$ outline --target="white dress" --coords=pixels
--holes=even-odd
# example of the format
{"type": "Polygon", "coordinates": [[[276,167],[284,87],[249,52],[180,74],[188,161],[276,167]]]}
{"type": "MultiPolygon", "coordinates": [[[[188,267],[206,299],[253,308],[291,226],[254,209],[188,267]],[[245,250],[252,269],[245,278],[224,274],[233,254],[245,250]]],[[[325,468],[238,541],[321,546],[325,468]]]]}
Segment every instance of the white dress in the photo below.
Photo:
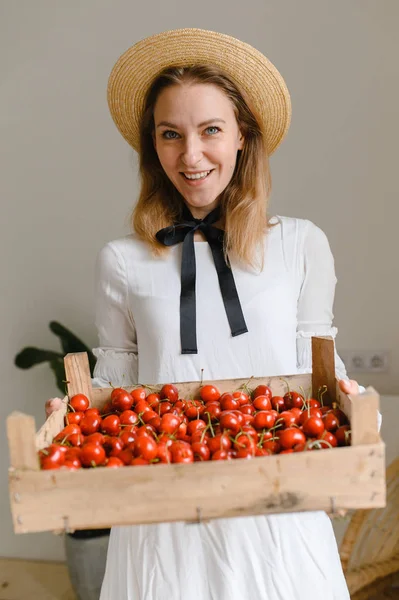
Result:
{"type": "MultiPolygon", "coordinates": [[[[336,336],[337,330],[332,325],[332,311],[336,281],[333,259],[325,233],[310,221],[278,216],[270,221],[275,224],[265,238],[265,266],[261,274],[233,265],[233,273],[249,333],[232,338],[210,249],[206,242],[195,242],[197,273],[196,295],[198,355],[181,355],[179,320],[180,272],[182,244],[172,247],[164,258],[154,258],[146,245],[133,234],[109,243],[100,251],[97,265],[96,320],[99,336],[99,347],[93,350],[98,358],[93,383],[98,386],[157,383],[199,380],[203,368],[205,379],[212,380],[255,376],[284,375],[311,371],[311,336],[315,334],[336,336]]],[[[112,528],[109,545],[106,570],[100,600],[320,600],[348,600],[349,596],[341,567],[331,521],[323,511],[277,515],[221,519],[198,525],[188,525],[182,522],[112,528]]],[[[340,378],[347,378],[343,363],[336,354],[336,371],[340,378]]]]}

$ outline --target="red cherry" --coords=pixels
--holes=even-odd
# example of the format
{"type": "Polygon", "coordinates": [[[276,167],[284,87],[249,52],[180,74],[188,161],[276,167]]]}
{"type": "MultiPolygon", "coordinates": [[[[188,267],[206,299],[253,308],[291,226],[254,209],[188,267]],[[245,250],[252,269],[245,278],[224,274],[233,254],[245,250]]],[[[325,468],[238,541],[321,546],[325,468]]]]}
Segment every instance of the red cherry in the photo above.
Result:
{"type": "Polygon", "coordinates": [[[120,418],[116,415],[108,415],[102,420],[101,427],[101,431],[106,434],[111,435],[118,435],[120,432],[120,418]]]}
{"type": "Polygon", "coordinates": [[[127,410],[122,412],[119,416],[121,425],[136,425],[139,421],[139,419],[137,413],[131,410],[127,410]]]}
{"type": "Polygon", "coordinates": [[[319,408],[311,408],[303,411],[300,416],[298,422],[299,425],[303,425],[308,418],[312,417],[316,417],[321,418],[322,414],[319,408]]]}
{"type": "Polygon", "coordinates": [[[261,385],[257,386],[253,392],[253,397],[254,399],[259,396],[261,395],[265,395],[269,397],[271,400],[272,394],[273,396],[271,388],[266,385],[261,385]]]}
{"type": "Polygon", "coordinates": [[[297,408],[302,409],[304,401],[304,399],[302,395],[297,392],[293,391],[288,391],[284,396],[285,405],[288,410],[292,409],[293,408],[297,408]]]}
{"type": "Polygon", "coordinates": [[[255,398],[253,402],[253,406],[258,410],[271,410],[272,406],[270,398],[266,395],[260,395],[255,398]]]}
{"type": "Polygon", "coordinates": [[[124,465],[123,461],[119,458],[115,456],[111,456],[108,460],[105,466],[109,468],[116,468],[124,466],[124,465]]]}
{"type": "Polygon", "coordinates": [[[207,413],[209,414],[212,421],[215,421],[219,419],[221,412],[220,402],[210,402],[206,405],[204,413],[204,418],[207,417],[207,413]]]}
{"type": "Polygon", "coordinates": [[[278,411],[279,412],[281,412],[285,410],[285,401],[283,397],[279,396],[272,396],[271,401],[272,408],[278,411]]]}
{"type": "Polygon", "coordinates": [[[337,439],[334,434],[329,431],[325,430],[318,438],[320,440],[324,440],[333,447],[337,447],[338,444],[337,439]]]}
{"type": "Polygon", "coordinates": [[[161,399],[167,399],[171,401],[173,403],[177,401],[179,396],[177,388],[172,384],[164,384],[162,388],[160,393],[161,399]]]}
{"type": "Polygon", "coordinates": [[[209,460],[210,456],[210,450],[208,446],[203,442],[198,441],[192,443],[192,450],[194,454],[194,461],[205,461],[209,460]]]}
{"type": "Polygon", "coordinates": [[[80,457],[81,462],[84,467],[88,467],[97,466],[104,463],[106,458],[106,454],[104,449],[100,444],[89,443],[84,445],[81,452],[80,457]]]}
{"type": "Polygon", "coordinates": [[[296,419],[297,421],[295,414],[290,411],[282,411],[276,421],[276,426],[281,425],[286,428],[290,427],[295,424],[296,424],[296,419]]]}
{"type": "Polygon", "coordinates": [[[336,431],[340,425],[338,417],[333,413],[332,412],[328,412],[323,415],[323,420],[325,428],[327,431],[332,432],[336,431]]]}
{"type": "Polygon", "coordinates": [[[219,390],[213,385],[208,384],[203,386],[202,386],[200,390],[200,398],[206,403],[216,401],[218,401],[221,397],[219,390]]]}
{"type": "Polygon", "coordinates": [[[160,394],[156,393],[151,393],[147,396],[146,400],[151,409],[155,411],[158,409],[160,402],[160,394]]]}
{"type": "Polygon", "coordinates": [[[80,427],[81,431],[84,435],[89,435],[98,431],[100,427],[101,422],[101,418],[98,412],[89,414],[87,410],[84,416],[80,423],[80,427]]]}
{"type": "Polygon", "coordinates": [[[320,417],[316,416],[310,416],[303,424],[303,431],[307,436],[312,437],[316,437],[322,434],[325,429],[323,421],[320,417]]]}
{"type": "Polygon", "coordinates": [[[139,401],[141,400],[145,400],[146,398],[146,392],[145,388],[141,387],[133,389],[130,394],[131,395],[135,404],[139,401]]]}
{"type": "Polygon", "coordinates": [[[223,394],[220,398],[220,404],[222,411],[229,410],[235,410],[240,408],[240,403],[238,399],[233,397],[231,394],[223,394]]]}
{"type": "Polygon", "coordinates": [[[351,431],[349,425],[342,425],[336,430],[335,435],[336,438],[338,443],[338,446],[349,446],[351,443],[351,431]]]}
{"type": "Polygon", "coordinates": [[[256,430],[260,430],[266,428],[270,428],[274,426],[276,419],[275,415],[272,414],[271,411],[261,411],[256,414],[254,418],[253,425],[256,430]]]}
{"type": "Polygon", "coordinates": [[[125,390],[121,388],[114,388],[111,394],[111,403],[113,408],[119,411],[130,410],[133,404],[133,398],[131,394],[125,390]]]}
{"type": "Polygon", "coordinates": [[[84,415],[84,412],[81,412],[77,411],[79,412],[70,412],[65,415],[65,421],[66,425],[71,424],[75,424],[79,425],[84,415]]]}
{"type": "Polygon", "coordinates": [[[237,399],[239,402],[240,406],[251,403],[250,402],[250,398],[248,394],[242,391],[237,391],[233,393],[233,398],[237,399]]]}
{"type": "Polygon", "coordinates": [[[240,406],[240,411],[245,415],[252,415],[256,413],[256,408],[251,404],[245,404],[240,406]]]}
{"type": "Polygon", "coordinates": [[[305,443],[306,439],[305,434],[296,427],[292,427],[279,431],[277,435],[282,449],[288,449],[293,448],[296,444],[305,443]]]}
{"type": "Polygon", "coordinates": [[[82,412],[86,411],[89,407],[89,399],[83,394],[76,394],[71,398],[69,403],[73,410],[82,412]]]}

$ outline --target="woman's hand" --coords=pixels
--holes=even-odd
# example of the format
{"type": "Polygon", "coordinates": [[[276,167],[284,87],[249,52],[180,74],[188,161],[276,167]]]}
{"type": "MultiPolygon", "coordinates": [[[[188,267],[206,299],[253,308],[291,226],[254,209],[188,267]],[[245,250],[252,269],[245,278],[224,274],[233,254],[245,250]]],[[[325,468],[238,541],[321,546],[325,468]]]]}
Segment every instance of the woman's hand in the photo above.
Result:
{"type": "Polygon", "coordinates": [[[57,397],[53,398],[51,398],[45,402],[45,408],[46,418],[48,418],[49,417],[51,413],[62,408],[63,404],[64,404],[62,399],[57,397]]]}
{"type": "Polygon", "coordinates": [[[350,395],[356,395],[360,393],[359,386],[356,380],[346,380],[342,379],[340,380],[339,381],[339,386],[342,392],[343,391],[345,394],[350,395]]]}

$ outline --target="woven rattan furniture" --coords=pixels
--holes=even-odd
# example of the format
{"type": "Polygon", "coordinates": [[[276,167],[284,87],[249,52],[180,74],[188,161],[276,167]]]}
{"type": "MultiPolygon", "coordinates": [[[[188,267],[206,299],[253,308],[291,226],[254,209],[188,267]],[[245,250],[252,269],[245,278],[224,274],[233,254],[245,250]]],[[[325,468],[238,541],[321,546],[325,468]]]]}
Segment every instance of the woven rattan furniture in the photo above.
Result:
{"type": "Polygon", "coordinates": [[[399,598],[399,588],[397,597],[393,591],[387,591],[393,584],[397,585],[399,580],[399,457],[391,463],[386,472],[387,486],[387,503],[385,508],[355,511],[351,519],[340,548],[340,554],[343,567],[352,600],[371,600],[375,598],[399,598]],[[390,594],[385,596],[384,592],[390,594]]]}

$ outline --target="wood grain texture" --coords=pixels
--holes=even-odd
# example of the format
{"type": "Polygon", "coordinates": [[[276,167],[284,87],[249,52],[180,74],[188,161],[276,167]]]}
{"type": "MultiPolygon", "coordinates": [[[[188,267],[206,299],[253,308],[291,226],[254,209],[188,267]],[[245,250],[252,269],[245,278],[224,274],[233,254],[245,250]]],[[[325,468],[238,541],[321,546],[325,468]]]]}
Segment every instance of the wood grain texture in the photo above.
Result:
{"type": "Polygon", "coordinates": [[[36,433],[34,417],[15,411],[7,419],[7,432],[9,448],[10,462],[11,467],[18,469],[31,469],[36,470],[40,468],[36,451],[35,438],[36,433]]]}
{"type": "Polygon", "coordinates": [[[333,338],[329,336],[322,336],[318,337],[312,337],[312,394],[314,398],[318,399],[318,394],[323,386],[327,385],[327,392],[323,397],[324,404],[331,404],[336,401],[336,384],[335,365],[334,342],[333,338]]]}
{"type": "Polygon", "coordinates": [[[316,510],[336,511],[352,508],[385,506],[384,443],[370,445],[256,458],[250,460],[218,461],[181,465],[177,464],[111,469],[95,469],[76,471],[28,471],[10,474],[10,492],[18,495],[19,501],[13,505],[14,528],[17,533],[63,529],[66,523],[73,529],[99,527],[115,525],[172,521],[195,521],[199,514],[204,520],[237,516],[316,510]]]}
{"type": "Polygon", "coordinates": [[[379,410],[379,395],[374,388],[368,387],[364,393],[354,396],[347,396],[352,403],[351,416],[352,444],[355,445],[368,444],[372,444],[380,440],[380,436],[378,430],[378,419],[377,415],[379,410]]]}
{"type": "Polygon", "coordinates": [[[75,353],[67,354],[64,358],[65,374],[66,372],[68,396],[70,398],[79,393],[85,394],[91,403],[92,395],[92,384],[88,356],[86,352],[82,352],[80,353],[75,353]]]}
{"type": "Polygon", "coordinates": [[[53,438],[64,428],[64,418],[67,411],[68,400],[68,396],[63,397],[63,407],[55,411],[49,416],[36,435],[35,441],[37,451],[48,446],[52,443],[53,438]]]}

